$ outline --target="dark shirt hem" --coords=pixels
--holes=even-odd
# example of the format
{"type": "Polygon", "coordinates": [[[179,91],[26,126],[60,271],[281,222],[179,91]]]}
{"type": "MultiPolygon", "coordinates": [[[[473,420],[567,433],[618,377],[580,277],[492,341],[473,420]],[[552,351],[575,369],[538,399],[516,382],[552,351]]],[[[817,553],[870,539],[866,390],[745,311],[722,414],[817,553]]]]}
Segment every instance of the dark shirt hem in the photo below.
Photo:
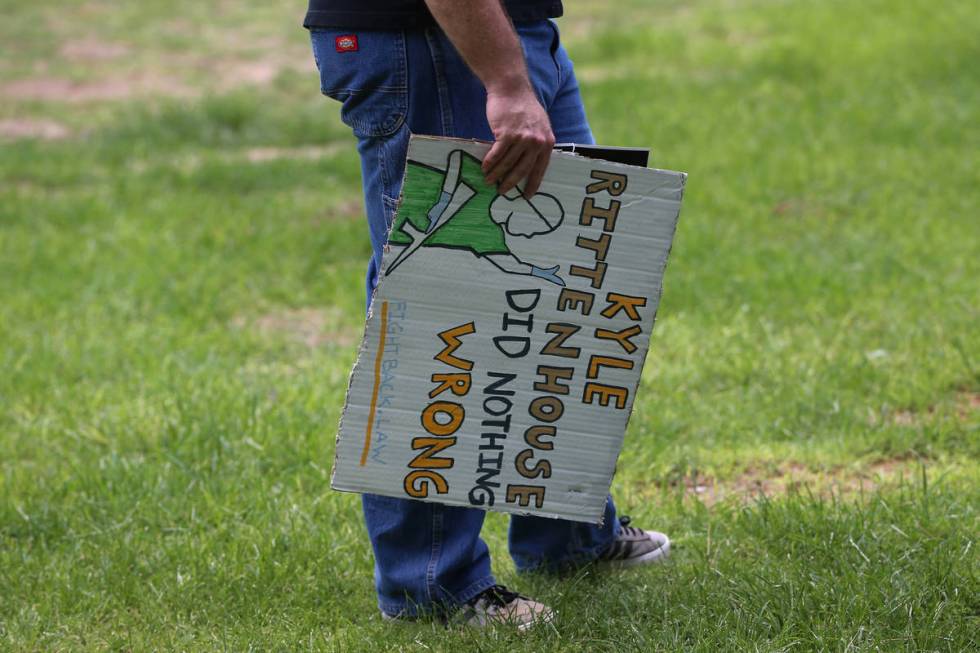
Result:
{"type": "MultiPolygon", "coordinates": [[[[428,10],[424,8],[411,10],[399,9],[386,10],[356,9],[346,6],[342,9],[317,9],[313,8],[318,2],[313,0],[302,25],[308,29],[324,28],[359,29],[420,29],[434,26],[435,22],[428,10]]],[[[563,13],[562,3],[558,0],[548,2],[539,2],[526,6],[520,6],[519,2],[505,2],[508,13],[514,22],[527,22],[560,17],[563,13]]]]}
{"type": "Polygon", "coordinates": [[[421,15],[415,12],[397,12],[393,11],[383,12],[359,12],[355,13],[342,11],[308,10],[303,23],[304,28],[311,29],[321,27],[363,29],[407,29],[430,27],[434,22],[430,16],[421,15]]]}

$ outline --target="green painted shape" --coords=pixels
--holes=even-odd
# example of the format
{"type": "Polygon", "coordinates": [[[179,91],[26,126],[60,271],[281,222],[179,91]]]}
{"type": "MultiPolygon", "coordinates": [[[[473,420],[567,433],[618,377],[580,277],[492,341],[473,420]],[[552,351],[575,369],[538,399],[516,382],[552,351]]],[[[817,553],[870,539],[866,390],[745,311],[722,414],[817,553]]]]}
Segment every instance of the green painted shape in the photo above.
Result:
{"type": "MultiPolygon", "coordinates": [[[[485,184],[479,160],[464,152],[462,159],[460,175],[461,181],[475,191],[475,195],[461,207],[458,213],[437,229],[426,240],[424,246],[467,249],[478,255],[509,253],[503,229],[491,219],[489,209],[491,203],[497,196],[496,186],[485,184]]],[[[429,223],[428,212],[440,197],[445,176],[442,172],[409,160],[407,167],[401,202],[389,240],[393,244],[410,244],[412,239],[401,230],[406,221],[424,233],[429,223]]]]}

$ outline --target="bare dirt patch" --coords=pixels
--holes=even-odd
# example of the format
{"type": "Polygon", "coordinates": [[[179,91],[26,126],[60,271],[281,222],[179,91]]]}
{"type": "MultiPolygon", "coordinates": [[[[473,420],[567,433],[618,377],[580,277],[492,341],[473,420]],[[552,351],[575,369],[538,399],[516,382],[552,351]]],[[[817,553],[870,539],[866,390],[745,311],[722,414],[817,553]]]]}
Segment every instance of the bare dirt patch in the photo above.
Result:
{"type": "Polygon", "coordinates": [[[21,119],[12,119],[0,120],[0,139],[11,140],[23,139],[56,140],[67,138],[71,133],[67,126],[52,120],[23,118],[21,119]]]}
{"type": "Polygon", "coordinates": [[[957,397],[957,411],[958,417],[962,420],[966,420],[977,416],[980,411],[980,392],[970,391],[961,391],[957,397]]]}
{"type": "Polygon", "coordinates": [[[236,317],[231,324],[237,328],[251,328],[261,334],[269,336],[284,336],[288,339],[311,348],[317,348],[327,345],[350,347],[357,342],[357,333],[351,328],[343,325],[339,311],[324,308],[307,307],[292,309],[283,309],[267,313],[254,318],[236,317]]]}
{"type": "Polygon", "coordinates": [[[310,72],[313,66],[304,61],[288,61],[275,57],[259,60],[245,60],[230,58],[185,61],[178,55],[174,55],[161,66],[116,74],[102,70],[96,79],[81,81],[52,76],[39,72],[31,77],[14,80],[0,86],[0,94],[15,100],[66,103],[72,104],[116,101],[152,97],[168,97],[185,98],[196,97],[208,92],[227,92],[243,86],[268,86],[284,71],[310,72]],[[207,85],[194,80],[195,75],[210,74],[217,80],[207,85]]]}
{"type": "Polygon", "coordinates": [[[337,205],[333,212],[336,215],[348,218],[363,216],[365,211],[364,204],[361,199],[350,199],[342,202],[337,205]]]}
{"type": "Polygon", "coordinates": [[[107,61],[117,59],[130,53],[130,47],[121,43],[116,43],[94,38],[84,38],[66,41],[58,51],[63,58],[75,61],[107,61]]]}
{"type": "Polygon", "coordinates": [[[223,93],[245,86],[269,86],[286,70],[315,75],[315,68],[308,52],[290,42],[272,39],[260,39],[244,50],[229,44],[225,50],[207,54],[169,49],[157,52],[134,48],[123,43],[104,40],[90,34],[65,41],[56,55],[59,62],[40,60],[32,65],[30,76],[9,80],[0,87],[0,95],[13,100],[59,103],[81,103],[106,102],[153,97],[187,98],[215,92],[223,93]]]}
{"type": "Polygon", "coordinates": [[[720,480],[700,473],[696,473],[657,484],[658,488],[669,487],[674,488],[683,486],[686,494],[709,506],[725,501],[749,502],[759,498],[779,495],[794,491],[810,491],[820,496],[849,495],[872,491],[883,485],[896,482],[900,477],[909,478],[918,474],[921,462],[911,456],[900,456],[857,467],[838,466],[827,469],[814,469],[800,463],[792,461],[772,467],[750,467],[734,478],[720,480]]]}
{"type": "Polygon", "coordinates": [[[348,143],[333,143],[325,145],[286,148],[280,147],[257,147],[246,150],[245,155],[246,160],[251,163],[261,163],[279,160],[318,160],[331,157],[341,152],[351,149],[348,143]]]}
{"type": "Polygon", "coordinates": [[[365,211],[363,202],[359,197],[356,199],[352,197],[328,207],[323,211],[316,213],[311,216],[311,224],[315,227],[322,227],[327,224],[339,221],[361,220],[364,219],[365,211]]]}
{"type": "Polygon", "coordinates": [[[969,390],[960,390],[950,399],[944,400],[935,405],[930,405],[921,409],[904,408],[896,410],[885,410],[880,413],[869,409],[868,423],[874,427],[882,423],[911,428],[921,426],[937,419],[950,418],[964,422],[977,418],[980,413],[980,392],[969,390]]]}
{"type": "MultiPolygon", "coordinates": [[[[903,426],[910,427],[915,426],[921,422],[922,415],[910,410],[898,410],[891,414],[891,423],[898,426],[903,426]]],[[[932,415],[935,409],[931,408],[925,411],[926,415],[932,415]]]]}
{"type": "Polygon", "coordinates": [[[125,100],[133,97],[153,95],[178,96],[187,96],[191,94],[190,90],[176,79],[155,75],[131,74],[101,80],[81,82],[60,78],[40,76],[12,81],[2,86],[2,94],[13,99],[48,102],[81,103],[125,100]]]}
{"type": "MultiPolygon", "coordinates": [[[[220,72],[217,90],[230,90],[243,86],[265,86],[275,81],[279,75],[289,71],[310,75],[311,84],[315,84],[316,69],[311,56],[304,51],[297,53],[286,52],[282,47],[265,52],[260,58],[243,58],[225,57],[215,62],[211,62],[213,69],[220,72]]],[[[313,91],[317,90],[319,86],[313,86],[313,91]]]]}
{"type": "Polygon", "coordinates": [[[330,158],[351,148],[350,146],[339,143],[330,144],[293,147],[283,147],[269,146],[213,152],[209,152],[206,156],[196,152],[168,158],[159,158],[146,160],[136,159],[130,161],[130,169],[142,174],[153,165],[168,165],[190,174],[208,162],[218,162],[230,164],[259,164],[283,160],[317,161],[330,158]]]}

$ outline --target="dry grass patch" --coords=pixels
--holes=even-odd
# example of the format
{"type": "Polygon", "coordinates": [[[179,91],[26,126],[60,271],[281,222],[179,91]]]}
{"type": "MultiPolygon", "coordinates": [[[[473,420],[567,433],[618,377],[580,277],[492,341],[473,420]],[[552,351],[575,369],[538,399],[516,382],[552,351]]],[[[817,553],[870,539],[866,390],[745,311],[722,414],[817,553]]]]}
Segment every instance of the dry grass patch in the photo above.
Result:
{"type": "Polygon", "coordinates": [[[179,17],[157,26],[151,38],[141,33],[114,33],[113,21],[103,19],[114,10],[110,4],[90,3],[74,9],[74,19],[66,21],[65,12],[59,11],[48,17],[49,27],[55,46],[39,55],[18,54],[14,42],[14,57],[0,68],[0,94],[9,101],[61,104],[113,102],[164,97],[193,98],[209,93],[223,93],[245,86],[265,86],[274,82],[284,71],[309,72],[315,89],[315,67],[304,30],[296,23],[294,31],[285,31],[281,22],[245,30],[237,28],[232,17],[218,15],[225,22],[194,22],[179,17]],[[180,44],[193,38],[208,48],[188,48],[180,44]]]}
{"type": "Polygon", "coordinates": [[[313,214],[311,221],[313,226],[320,226],[340,220],[355,220],[364,219],[365,213],[364,205],[362,199],[348,199],[331,206],[324,211],[319,213],[313,214]]]}
{"type": "Polygon", "coordinates": [[[921,409],[904,408],[892,411],[884,410],[880,412],[870,411],[868,417],[869,425],[876,426],[883,424],[911,428],[921,426],[944,417],[954,419],[961,422],[967,422],[977,418],[980,413],[980,392],[969,390],[960,390],[949,400],[936,405],[931,405],[921,409]]]}
{"type": "Polygon", "coordinates": [[[324,145],[316,145],[297,147],[261,147],[251,148],[245,151],[245,160],[250,163],[261,163],[279,160],[305,160],[316,161],[329,158],[351,149],[351,145],[346,143],[332,143],[324,145]]]}
{"type": "Polygon", "coordinates": [[[12,81],[0,87],[3,95],[16,100],[76,104],[125,100],[133,98],[156,95],[161,96],[184,97],[193,95],[192,91],[179,80],[147,72],[139,72],[90,81],[78,81],[41,75],[12,81]]]}
{"type": "Polygon", "coordinates": [[[957,396],[957,413],[960,419],[964,421],[977,417],[980,412],[980,392],[972,391],[961,391],[957,396]]]}
{"type": "Polygon", "coordinates": [[[25,139],[54,140],[64,139],[70,136],[71,132],[65,125],[52,120],[28,118],[12,119],[0,120],[0,139],[9,140],[25,139]]]}
{"type": "Polygon", "coordinates": [[[762,497],[773,497],[791,492],[808,491],[820,496],[846,496],[870,492],[884,486],[893,485],[902,479],[916,478],[922,473],[924,461],[911,456],[898,456],[865,464],[849,465],[838,465],[822,469],[812,467],[793,461],[767,466],[750,466],[734,477],[720,479],[711,475],[695,472],[654,484],[646,494],[652,494],[665,488],[683,488],[686,496],[709,506],[728,501],[747,503],[762,497]]]}
{"type": "Polygon", "coordinates": [[[336,347],[353,347],[359,339],[359,333],[351,326],[344,323],[344,315],[338,308],[304,307],[302,308],[285,308],[268,312],[253,318],[238,316],[232,322],[232,326],[239,329],[248,328],[266,337],[284,337],[288,340],[312,349],[329,345],[336,347]]]}
{"type": "MultiPolygon", "coordinates": [[[[186,174],[193,173],[207,163],[221,163],[230,165],[245,164],[259,165],[284,160],[310,161],[314,162],[329,159],[350,149],[350,145],[339,143],[328,143],[321,145],[286,147],[266,146],[241,149],[227,149],[203,152],[191,152],[174,156],[149,159],[132,159],[129,164],[130,170],[137,173],[143,173],[155,166],[164,165],[180,170],[186,174]]],[[[341,206],[345,206],[349,203],[345,202],[341,206]]]]}
{"type": "Polygon", "coordinates": [[[94,62],[114,60],[129,54],[131,50],[130,46],[93,37],[85,37],[66,41],[59,50],[61,57],[69,60],[94,62]]]}

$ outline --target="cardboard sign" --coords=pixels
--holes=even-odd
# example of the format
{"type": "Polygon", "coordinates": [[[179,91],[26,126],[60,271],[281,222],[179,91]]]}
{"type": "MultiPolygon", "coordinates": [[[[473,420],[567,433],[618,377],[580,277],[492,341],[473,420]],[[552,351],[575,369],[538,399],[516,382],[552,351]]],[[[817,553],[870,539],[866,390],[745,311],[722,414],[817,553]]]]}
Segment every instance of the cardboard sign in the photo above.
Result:
{"type": "Polygon", "coordinates": [[[502,196],[485,182],[480,166],[489,144],[453,139],[413,137],[409,147],[406,174],[357,363],[352,372],[338,440],[332,485],[336,489],[596,523],[600,521],[647,352],[686,177],[683,173],[627,166],[555,151],[538,194],[527,200],[517,190],[502,196]]]}

